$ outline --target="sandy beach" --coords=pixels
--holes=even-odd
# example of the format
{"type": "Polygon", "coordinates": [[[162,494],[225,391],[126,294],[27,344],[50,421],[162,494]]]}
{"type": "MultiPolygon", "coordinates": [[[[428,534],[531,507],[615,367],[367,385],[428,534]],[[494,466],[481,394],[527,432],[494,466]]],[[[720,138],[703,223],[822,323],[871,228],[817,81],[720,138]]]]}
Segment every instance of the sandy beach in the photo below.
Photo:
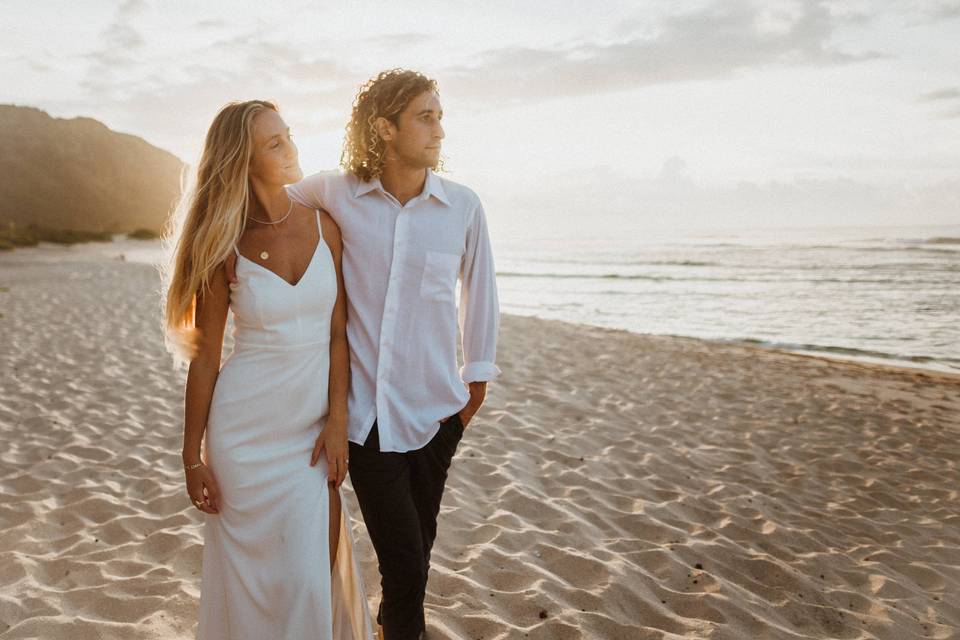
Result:
{"type": "MultiPolygon", "coordinates": [[[[498,359],[504,375],[490,387],[487,404],[467,430],[453,465],[444,499],[426,604],[430,640],[584,639],[944,639],[960,637],[960,376],[845,362],[692,339],[651,336],[505,315],[498,359]]],[[[161,341],[157,273],[151,266],[110,259],[117,248],[43,247],[0,255],[0,638],[89,639],[192,639],[199,594],[202,516],[184,495],[180,453],[183,372],[174,371],[161,341]]],[[[371,610],[379,600],[379,578],[372,549],[354,501],[354,528],[371,610]]]]}

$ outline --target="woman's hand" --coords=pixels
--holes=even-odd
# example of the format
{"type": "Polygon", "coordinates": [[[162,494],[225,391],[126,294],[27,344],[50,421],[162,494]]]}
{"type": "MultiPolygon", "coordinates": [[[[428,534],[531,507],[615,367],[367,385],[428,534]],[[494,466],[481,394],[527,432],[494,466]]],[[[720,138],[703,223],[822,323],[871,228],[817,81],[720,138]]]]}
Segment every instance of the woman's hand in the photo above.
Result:
{"type": "Polygon", "coordinates": [[[323,430],[316,440],[311,457],[310,466],[316,466],[321,454],[325,454],[328,466],[328,483],[334,488],[339,488],[346,477],[348,461],[348,449],[347,428],[345,423],[328,421],[323,430]]]}
{"type": "Polygon", "coordinates": [[[214,514],[219,514],[221,495],[220,490],[212,471],[205,463],[199,467],[185,470],[187,492],[194,506],[205,513],[214,514]]]}

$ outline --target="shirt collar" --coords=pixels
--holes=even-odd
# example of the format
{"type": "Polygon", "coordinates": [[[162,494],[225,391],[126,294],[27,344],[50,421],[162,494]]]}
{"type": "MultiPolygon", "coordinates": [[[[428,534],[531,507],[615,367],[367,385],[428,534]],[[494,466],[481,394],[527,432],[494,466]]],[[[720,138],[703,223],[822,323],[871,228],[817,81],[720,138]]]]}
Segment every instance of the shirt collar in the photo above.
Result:
{"type": "MultiPolygon", "coordinates": [[[[450,206],[450,202],[440,179],[433,171],[428,170],[426,180],[424,186],[423,191],[419,197],[425,199],[430,196],[437,198],[440,202],[447,206],[450,206]]],[[[376,190],[386,193],[382,186],[380,179],[378,177],[367,181],[358,180],[358,184],[354,194],[356,199],[366,194],[376,190]]]]}
{"type": "Polygon", "coordinates": [[[358,198],[372,191],[377,190],[383,191],[380,179],[378,178],[373,178],[373,179],[366,181],[357,178],[357,185],[354,196],[358,198]]]}
{"type": "Polygon", "coordinates": [[[448,198],[440,178],[432,170],[428,170],[424,189],[424,193],[429,196],[431,195],[436,198],[446,206],[450,206],[450,202],[448,198]]]}

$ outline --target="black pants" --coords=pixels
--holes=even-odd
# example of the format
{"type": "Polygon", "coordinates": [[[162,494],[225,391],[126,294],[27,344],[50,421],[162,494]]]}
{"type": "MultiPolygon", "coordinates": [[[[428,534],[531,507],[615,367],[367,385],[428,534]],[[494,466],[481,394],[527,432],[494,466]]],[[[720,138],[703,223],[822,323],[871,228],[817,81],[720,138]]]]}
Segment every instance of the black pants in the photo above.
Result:
{"type": "Polygon", "coordinates": [[[383,626],[386,640],[416,640],[425,627],[424,600],[431,551],[437,530],[437,521],[448,469],[465,429],[457,414],[440,425],[438,433],[421,449],[401,453],[380,451],[378,430],[376,422],[363,446],[349,442],[350,463],[349,473],[366,526],[377,555],[381,577],[382,597],[376,621],[383,626]]]}

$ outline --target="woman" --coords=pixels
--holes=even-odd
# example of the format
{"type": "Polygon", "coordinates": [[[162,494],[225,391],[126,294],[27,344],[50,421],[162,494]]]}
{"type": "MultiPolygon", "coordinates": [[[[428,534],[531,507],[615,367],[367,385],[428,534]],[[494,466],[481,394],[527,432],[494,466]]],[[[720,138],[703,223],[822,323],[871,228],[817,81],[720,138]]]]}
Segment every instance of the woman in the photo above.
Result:
{"type": "Polygon", "coordinates": [[[289,130],[273,104],[256,100],[226,105],[217,115],[208,131],[193,190],[187,194],[166,238],[176,241],[167,281],[165,329],[171,351],[190,362],[186,383],[183,457],[187,492],[195,507],[205,513],[201,600],[197,637],[206,640],[285,638],[372,639],[371,623],[340,490],[347,468],[347,398],[349,367],[339,228],[325,211],[307,209],[289,199],[283,186],[303,177],[289,130]],[[234,349],[221,368],[221,353],[228,308],[234,314],[234,349]],[[231,251],[236,253],[238,283],[227,286],[222,264],[231,251]]]}

